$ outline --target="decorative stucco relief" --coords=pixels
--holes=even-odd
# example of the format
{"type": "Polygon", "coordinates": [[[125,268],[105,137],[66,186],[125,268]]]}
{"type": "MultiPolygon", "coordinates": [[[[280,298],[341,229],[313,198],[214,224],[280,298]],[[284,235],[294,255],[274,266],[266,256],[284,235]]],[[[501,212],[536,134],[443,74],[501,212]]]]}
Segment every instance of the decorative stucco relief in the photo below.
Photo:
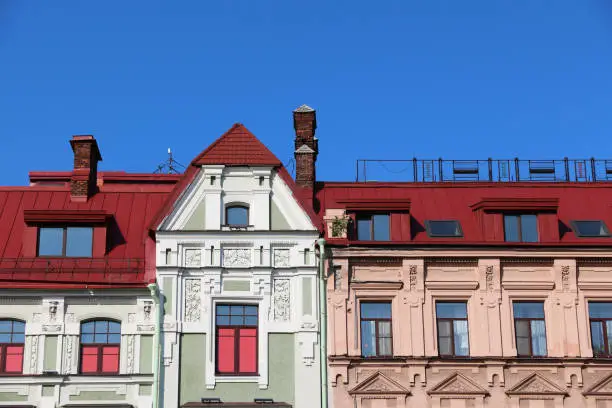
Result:
{"type": "Polygon", "coordinates": [[[39,336],[31,336],[30,359],[30,374],[37,374],[38,351],[39,341],[39,336]]]}
{"type": "Polygon", "coordinates": [[[223,267],[251,267],[251,253],[250,249],[240,248],[223,248],[223,267]]]}
{"type": "Polygon", "coordinates": [[[564,265],[561,268],[562,291],[569,291],[570,287],[569,282],[570,268],[568,265],[564,265]]]}
{"type": "Polygon", "coordinates": [[[417,265],[410,265],[409,268],[409,283],[410,291],[412,292],[416,291],[417,283],[417,265]]]}
{"type": "Polygon", "coordinates": [[[274,267],[279,268],[285,267],[289,267],[290,265],[290,254],[289,249],[281,248],[276,248],[273,253],[274,255],[274,267]]]}
{"type": "Polygon", "coordinates": [[[493,292],[495,287],[494,280],[494,266],[492,265],[487,265],[486,267],[485,274],[486,286],[486,290],[489,292],[493,292]]]}
{"type": "Polygon", "coordinates": [[[201,265],[201,249],[195,249],[191,248],[193,249],[185,249],[185,266],[190,267],[200,267],[201,265]]]}
{"type": "Polygon", "coordinates": [[[273,289],[274,291],[274,319],[277,321],[286,321],[290,320],[290,279],[274,279],[273,289]]]}
{"type": "Polygon", "coordinates": [[[73,355],[75,347],[76,336],[69,335],[64,337],[64,351],[63,356],[64,354],[63,374],[71,374],[73,370],[73,355]]]}
{"type": "Polygon", "coordinates": [[[200,279],[189,279],[185,281],[185,322],[199,322],[201,318],[201,294],[202,288],[200,279]]]}
{"type": "Polygon", "coordinates": [[[135,340],[134,335],[127,335],[127,352],[126,350],[127,358],[127,373],[130,374],[134,372],[135,344],[135,340]]]}

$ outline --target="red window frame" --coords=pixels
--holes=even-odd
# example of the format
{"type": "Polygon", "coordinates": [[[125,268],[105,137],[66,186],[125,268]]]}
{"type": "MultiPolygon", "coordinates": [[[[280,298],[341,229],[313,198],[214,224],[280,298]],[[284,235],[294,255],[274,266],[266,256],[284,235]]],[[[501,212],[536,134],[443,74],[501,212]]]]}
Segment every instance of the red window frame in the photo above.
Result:
{"type": "Polygon", "coordinates": [[[115,327],[119,322],[108,320],[98,320],[85,321],[81,325],[81,335],[79,372],[83,375],[114,375],[119,374],[120,368],[120,340],[121,336],[120,331],[110,331],[111,324],[115,327]],[[84,331],[85,325],[93,325],[93,331],[84,331]],[[95,341],[86,341],[89,335],[95,341]],[[113,337],[118,337],[118,341],[113,341],[113,337]],[[109,361],[113,368],[108,368],[109,361]],[[92,362],[95,368],[91,369],[92,362]]]}
{"type": "Polygon", "coordinates": [[[217,304],[216,309],[216,325],[215,342],[216,346],[215,371],[217,376],[258,376],[258,309],[256,305],[229,304],[217,304]],[[251,311],[251,314],[247,314],[247,310],[251,311]]]}
{"type": "Polygon", "coordinates": [[[24,322],[16,320],[2,320],[1,322],[5,324],[10,323],[10,328],[5,331],[1,331],[1,334],[9,337],[8,341],[0,342],[0,375],[19,375],[23,373],[23,361],[25,334],[25,326],[24,322]],[[9,363],[9,356],[17,356],[19,369],[7,369],[7,363],[9,363]],[[15,323],[19,323],[23,330],[15,331],[15,323]],[[22,338],[24,341],[17,341],[22,338]]]}

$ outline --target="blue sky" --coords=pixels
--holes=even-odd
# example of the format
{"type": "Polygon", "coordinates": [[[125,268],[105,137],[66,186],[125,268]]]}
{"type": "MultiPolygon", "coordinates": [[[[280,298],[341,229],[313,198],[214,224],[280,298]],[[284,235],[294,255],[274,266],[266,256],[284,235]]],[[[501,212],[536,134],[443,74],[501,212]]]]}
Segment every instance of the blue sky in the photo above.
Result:
{"type": "Polygon", "coordinates": [[[354,180],[356,158],[443,158],[466,159],[494,157],[550,158],[589,157],[612,158],[612,3],[608,0],[470,0],[306,1],[183,1],[179,2],[135,1],[67,1],[57,2],[0,0],[0,185],[26,184],[28,170],[69,170],[72,165],[68,139],[74,134],[95,134],[104,158],[101,169],[151,172],[166,158],[166,148],[171,147],[180,161],[187,163],[235,122],[244,122],[284,163],[292,159],[292,110],[305,102],[318,110],[320,149],[318,175],[321,180],[354,180]]]}

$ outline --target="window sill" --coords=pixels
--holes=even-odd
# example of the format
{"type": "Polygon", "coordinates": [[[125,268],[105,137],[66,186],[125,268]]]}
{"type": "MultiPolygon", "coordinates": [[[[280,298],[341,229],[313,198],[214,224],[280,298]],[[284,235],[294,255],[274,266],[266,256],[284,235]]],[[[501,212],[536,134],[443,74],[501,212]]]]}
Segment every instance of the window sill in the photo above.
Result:
{"type": "Polygon", "coordinates": [[[225,375],[215,374],[215,382],[222,383],[233,383],[248,382],[252,382],[256,383],[259,382],[260,378],[259,374],[251,375],[225,375]]]}

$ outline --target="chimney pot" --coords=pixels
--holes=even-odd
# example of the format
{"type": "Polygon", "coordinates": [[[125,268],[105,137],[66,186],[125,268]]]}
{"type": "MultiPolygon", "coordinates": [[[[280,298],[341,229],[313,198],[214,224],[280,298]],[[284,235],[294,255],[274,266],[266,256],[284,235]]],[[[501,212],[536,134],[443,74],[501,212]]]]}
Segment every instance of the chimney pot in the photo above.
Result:
{"type": "Polygon", "coordinates": [[[74,164],[70,182],[71,192],[71,201],[85,201],[97,191],[97,165],[102,159],[96,140],[92,135],[75,135],[70,142],[74,155],[74,164]]]}
{"type": "Polygon", "coordinates": [[[316,111],[307,105],[303,105],[293,111],[295,135],[295,149],[294,153],[296,165],[296,184],[304,188],[313,189],[316,180],[315,167],[318,150],[318,141],[315,135],[316,125],[316,111]]]}

